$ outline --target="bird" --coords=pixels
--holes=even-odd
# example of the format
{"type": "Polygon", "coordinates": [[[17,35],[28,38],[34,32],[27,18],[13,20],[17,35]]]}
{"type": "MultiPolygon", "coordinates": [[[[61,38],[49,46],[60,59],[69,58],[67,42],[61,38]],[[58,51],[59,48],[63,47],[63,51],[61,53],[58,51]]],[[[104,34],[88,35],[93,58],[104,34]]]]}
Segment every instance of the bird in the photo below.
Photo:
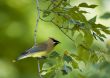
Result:
{"type": "Polygon", "coordinates": [[[37,45],[35,45],[31,48],[22,53],[21,54],[19,57],[12,61],[15,62],[22,59],[30,57],[38,58],[42,58],[47,56],[54,48],[54,47],[60,43],[61,42],[53,38],[49,38],[48,40],[37,45]]]}

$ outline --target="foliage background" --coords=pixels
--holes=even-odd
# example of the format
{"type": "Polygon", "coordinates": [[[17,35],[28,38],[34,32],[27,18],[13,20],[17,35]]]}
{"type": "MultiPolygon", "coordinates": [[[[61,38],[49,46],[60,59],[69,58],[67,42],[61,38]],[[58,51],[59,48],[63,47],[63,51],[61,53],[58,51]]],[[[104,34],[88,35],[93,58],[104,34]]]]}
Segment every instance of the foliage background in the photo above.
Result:
{"type": "MultiPolygon", "coordinates": [[[[36,78],[38,77],[37,70],[37,64],[36,59],[32,58],[24,59],[18,62],[14,63],[12,63],[12,60],[16,58],[21,53],[32,46],[34,41],[33,40],[34,29],[36,22],[36,15],[37,17],[36,10],[36,4],[35,0],[0,0],[0,78],[36,78]]],[[[56,27],[49,23],[47,23],[40,21],[38,29],[37,37],[38,39],[38,43],[44,41],[49,37],[53,37],[61,41],[62,43],[55,48],[58,52],[62,52],[66,50],[74,52],[74,47],[69,39],[61,32],[56,27]]],[[[86,70],[83,72],[82,71],[83,75],[79,75],[78,71],[76,69],[72,72],[64,77],[67,78],[75,78],[73,77],[81,78],[85,78],[86,75],[87,77],[88,78],[109,78],[110,76],[110,61],[108,57],[110,55],[106,56],[108,61],[100,64],[95,64],[91,65],[90,63],[87,68],[83,68],[86,70]],[[77,77],[78,76],[80,77],[77,77]]],[[[98,19],[97,22],[101,22],[103,24],[107,26],[110,26],[110,19],[101,19],[100,16],[104,14],[106,12],[110,12],[110,8],[109,10],[110,4],[109,6],[110,2],[109,0],[72,0],[71,3],[76,5],[82,2],[86,2],[90,4],[94,3],[98,5],[99,5],[96,9],[92,10],[87,9],[87,11],[90,11],[90,14],[87,14],[88,19],[95,16],[96,15],[98,15],[98,19]]],[[[108,45],[108,49],[110,48],[109,45],[110,45],[109,40],[109,35],[108,37],[105,41],[104,44],[101,42],[96,43],[96,45],[98,45],[102,47],[102,48],[106,48],[105,47],[100,45],[104,45],[108,45]]],[[[60,73],[57,78],[64,78],[60,73]]],[[[48,4],[44,3],[41,5],[45,6],[48,4]]],[[[81,65],[82,67],[84,66],[82,65],[81,65]]]]}

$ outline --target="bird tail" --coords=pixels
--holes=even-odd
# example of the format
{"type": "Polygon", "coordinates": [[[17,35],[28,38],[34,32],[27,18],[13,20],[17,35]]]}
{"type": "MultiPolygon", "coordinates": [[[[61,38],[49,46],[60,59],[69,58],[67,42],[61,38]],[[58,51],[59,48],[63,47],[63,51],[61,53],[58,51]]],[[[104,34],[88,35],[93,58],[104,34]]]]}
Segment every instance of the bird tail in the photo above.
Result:
{"type": "Polygon", "coordinates": [[[30,56],[27,54],[23,54],[19,56],[19,57],[12,61],[13,62],[15,62],[28,57],[30,56]]]}

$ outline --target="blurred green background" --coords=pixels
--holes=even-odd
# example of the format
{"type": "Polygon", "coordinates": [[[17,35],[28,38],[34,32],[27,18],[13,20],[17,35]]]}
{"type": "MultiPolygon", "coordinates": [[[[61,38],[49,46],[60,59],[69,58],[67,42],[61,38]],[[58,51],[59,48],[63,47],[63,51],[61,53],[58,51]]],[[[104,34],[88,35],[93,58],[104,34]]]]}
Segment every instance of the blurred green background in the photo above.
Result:
{"type": "MultiPolygon", "coordinates": [[[[37,15],[36,4],[35,0],[0,0],[0,78],[36,78],[38,77],[37,70],[37,64],[36,59],[30,58],[21,60],[21,61],[14,63],[12,63],[12,60],[16,58],[21,53],[28,49],[28,48],[32,47],[34,40],[33,42],[34,31],[33,33],[36,23],[36,19],[37,15]]],[[[53,37],[61,41],[63,43],[58,46],[55,49],[61,52],[65,51],[65,49],[69,51],[74,51],[74,47],[69,39],[62,34],[59,29],[55,27],[51,24],[40,21],[38,28],[37,39],[37,41],[38,43],[44,41],[48,39],[48,37],[53,37]]],[[[110,4],[110,0],[72,0],[71,3],[76,5],[82,2],[86,2],[90,4],[96,3],[95,4],[99,5],[95,10],[91,10],[87,9],[90,13],[86,15],[88,18],[89,19],[92,17],[96,15],[100,16],[106,12],[110,12],[110,8],[109,10],[110,4]]],[[[88,72],[84,73],[90,75],[88,78],[109,78],[110,76],[110,65],[109,61],[107,64],[106,62],[103,64],[90,66],[90,68],[88,68],[88,72]],[[97,70],[97,68],[102,66],[102,70],[100,71],[97,70]]],[[[105,20],[98,17],[97,23],[98,22],[99,22],[107,26],[110,26],[110,19],[105,20]]],[[[75,75],[79,75],[73,71],[72,73],[64,77],[67,78],[73,78],[73,74],[75,75]]],[[[42,7],[47,5],[45,2],[43,5],[39,5],[42,7]]],[[[109,40],[109,35],[108,37],[105,41],[109,40]]],[[[60,76],[59,78],[61,78],[60,76]]]]}

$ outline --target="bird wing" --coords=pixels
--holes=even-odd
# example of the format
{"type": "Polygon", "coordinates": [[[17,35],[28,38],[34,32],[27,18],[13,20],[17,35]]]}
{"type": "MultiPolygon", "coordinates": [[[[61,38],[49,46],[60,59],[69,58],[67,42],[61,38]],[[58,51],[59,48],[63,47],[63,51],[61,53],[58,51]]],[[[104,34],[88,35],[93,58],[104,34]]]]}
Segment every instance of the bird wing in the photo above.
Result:
{"type": "Polygon", "coordinates": [[[45,51],[47,48],[47,44],[40,44],[42,45],[34,46],[30,49],[29,48],[28,52],[31,53],[42,51],[45,51]]]}
{"type": "Polygon", "coordinates": [[[27,50],[23,53],[20,55],[24,55],[37,52],[41,52],[47,50],[47,46],[49,46],[45,43],[41,44],[37,46],[34,46],[31,48],[27,50]]]}
{"type": "Polygon", "coordinates": [[[37,52],[38,52],[39,55],[39,52],[42,52],[42,55],[44,51],[47,51],[48,44],[47,43],[43,43],[37,46],[34,46],[31,48],[22,53],[16,60],[18,60],[29,57],[31,53],[33,54],[37,52]]]}

